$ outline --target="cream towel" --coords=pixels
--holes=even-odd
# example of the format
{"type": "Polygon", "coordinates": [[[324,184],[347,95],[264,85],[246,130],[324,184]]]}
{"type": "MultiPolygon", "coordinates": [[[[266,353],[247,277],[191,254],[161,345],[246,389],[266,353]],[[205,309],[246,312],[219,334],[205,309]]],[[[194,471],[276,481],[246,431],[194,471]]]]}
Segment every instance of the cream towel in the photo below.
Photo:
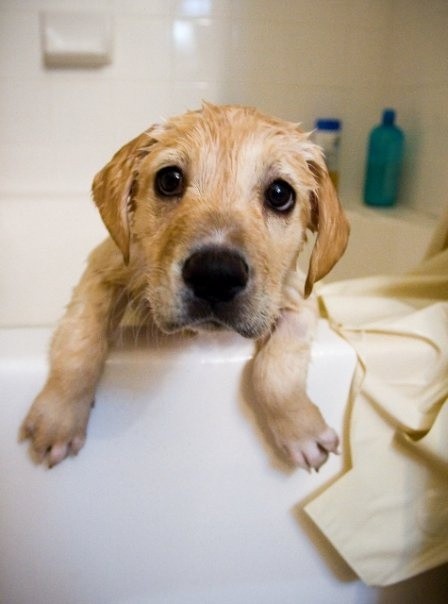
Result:
{"type": "Polygon", "coordinates": [[[426,259],[412,272],[400,277],[376,277],[336,283],[321,287],[320,299],[333,328],[349,341],[357,352],[359,361],[351,396],[352,404],[349,431],[351,469],[304,508],[307,513],[366,584],[382,586],[400,581],[448,561],[448,239],[446,226],[444,232],[439,228],[426,259]]]}

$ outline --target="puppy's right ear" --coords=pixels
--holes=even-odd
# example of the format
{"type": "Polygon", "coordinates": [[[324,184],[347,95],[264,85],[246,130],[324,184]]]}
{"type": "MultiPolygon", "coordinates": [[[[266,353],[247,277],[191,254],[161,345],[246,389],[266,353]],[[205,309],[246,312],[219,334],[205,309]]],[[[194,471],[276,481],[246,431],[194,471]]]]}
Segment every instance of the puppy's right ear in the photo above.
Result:
{"type": "Polygon", "coordinates": [[[130,234],[129,223],[129,214],[137,187],[138,169],[139,163],[149,152],[149,148],[156,141],[151,135],[150,129],[125,145],[116,153],[108,164],[95,176],[92,186],[93,198],[103,220],[112,238],[122,253],[125,263],[129,263],[130,234]]]}

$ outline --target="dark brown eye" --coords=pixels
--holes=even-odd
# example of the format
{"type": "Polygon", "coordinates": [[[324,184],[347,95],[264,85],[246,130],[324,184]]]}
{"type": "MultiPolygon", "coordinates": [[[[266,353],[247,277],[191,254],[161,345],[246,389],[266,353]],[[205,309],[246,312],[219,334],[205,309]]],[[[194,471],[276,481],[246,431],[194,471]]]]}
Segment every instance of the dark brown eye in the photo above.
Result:
{"type": "Polygon", "coordinates": [[[183,194],[184,186],[184,177],[181,169],[176,166],[170,166],[163,168],[156,174],[155,185],[156,192],[163,197],[177,197],[183,194]]]}
{"type": "Polygon", "coordinates": [[[294,207],[296,198],[295,192],[291,186],[288,183],[281,179],[277,179],[269,185],[265,192],[265,201],[270,208],[278,212],[288,212],[294,207]]]}

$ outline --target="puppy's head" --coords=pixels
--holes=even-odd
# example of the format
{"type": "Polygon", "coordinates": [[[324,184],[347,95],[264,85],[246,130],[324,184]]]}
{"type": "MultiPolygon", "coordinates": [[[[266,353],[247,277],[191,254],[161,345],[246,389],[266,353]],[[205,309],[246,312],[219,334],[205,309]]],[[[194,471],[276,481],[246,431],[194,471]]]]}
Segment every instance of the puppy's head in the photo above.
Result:
{"type": "Polygon", "coordinates": [[[153,127],[123,147],[94,179],[93,195],[107,228],[123,255],[125,262],[137,260],[147,277],[147,294],[156,322],[163,331],[173,331],[189,326],[210,328],[225,327],[248,337],[260,337],[271,327],[280,312],[282,287],[288,270],[294,269],[308,229],[317,233],[304,292],[309,296],[314,282],[326,275],[342,254],[346,246],[349,228],[326,169],[321,150],[294,124],[266,116],[251,108],[204,104],[202,110],[185,114],[153,127]]]}

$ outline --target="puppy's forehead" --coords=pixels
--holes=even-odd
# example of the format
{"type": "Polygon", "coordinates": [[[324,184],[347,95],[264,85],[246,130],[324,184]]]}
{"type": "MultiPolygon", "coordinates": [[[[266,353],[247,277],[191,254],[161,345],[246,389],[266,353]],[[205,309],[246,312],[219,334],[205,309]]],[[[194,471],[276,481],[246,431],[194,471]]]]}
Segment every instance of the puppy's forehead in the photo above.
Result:
{"type": "Polygon", "coordinates": [[[253,167],[260,164],[283,161],[297,161],[302,164],[312,158],[314,145],[309,141],[308,135],[302,132],[296,124],[268,116],[252,108],[233,106],[217,106],[206,104],[200,111],[190,112],[171,119],[151,133],[158,142],[160,160],[164,163],[177,160],[191,161],[197,166],[218,162],[235,168],[249,165],[253,167]]]}

